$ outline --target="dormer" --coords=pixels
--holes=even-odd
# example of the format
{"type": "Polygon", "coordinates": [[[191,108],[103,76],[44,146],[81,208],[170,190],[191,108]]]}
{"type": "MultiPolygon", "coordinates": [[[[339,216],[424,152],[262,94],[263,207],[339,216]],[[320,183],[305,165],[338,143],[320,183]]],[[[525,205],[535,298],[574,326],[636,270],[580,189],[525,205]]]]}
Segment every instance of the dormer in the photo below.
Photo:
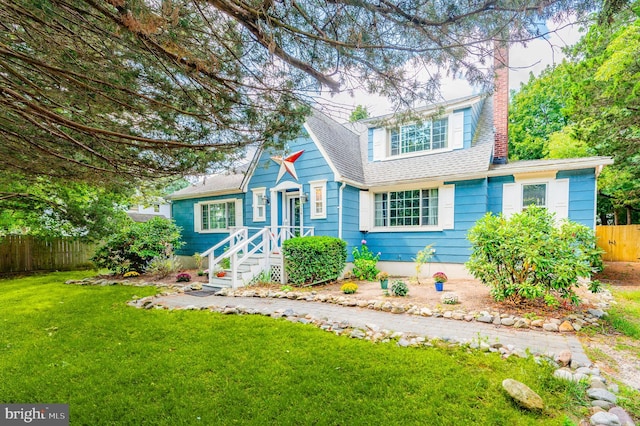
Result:
{"type": "Polygon", "coordinates": [[[483,99],[479,96],[473,96],[449,103],[445,105],[440,105],[420,112],[420,118],[413,121],[399,122],[394,120],[393,116],[384,117],[369,120],[368,137],[368,162],[402,159],[408,157],[427,155],[467,148],[471,145],[483,99]]]}

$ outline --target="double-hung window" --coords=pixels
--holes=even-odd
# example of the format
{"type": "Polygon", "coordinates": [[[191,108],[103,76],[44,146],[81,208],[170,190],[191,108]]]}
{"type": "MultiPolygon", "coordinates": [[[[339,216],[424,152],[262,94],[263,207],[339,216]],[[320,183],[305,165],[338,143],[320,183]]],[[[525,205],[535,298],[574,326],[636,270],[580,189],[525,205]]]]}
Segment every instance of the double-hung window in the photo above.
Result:
{"type": "Polygon", "coordinates": [[[402,126],[391,130],[390,135],[390,154],[393,156],[423,151],[427,151],[447,148],[448,144],[448,118],[426,121],[421,124],[414,124],[402,126]]]}
{"type": "Polygon", "coordinates": [[[326,206],[326,180],[322,180],[320,181],[310,181],[310,199],[311,203],[310,212],[310,219],[324,219],[327,217],[326,206]]]}
{"type": "Polygon", "coordinates": [[[547,207],[547,183],[537,183],[535,184],[522,184],[522,208],[525,209],[530,206],[533,205],[541,207],[547,207]]]}
{"type": "Polygon", "coordinates": [[[200,230],[204,231],[217,230],[226,230],[236,225],[235,205],[235,201],[226,201],[224,202],[213,202],[200,204],[201,216],[200,230]]]}
{"type": "Polygon", "coordinates": [[[375,219],[375,227],[438,226],[438,188],[432,188],[430,189],[422,189],[376,193],[374,197],[375,219]]]}

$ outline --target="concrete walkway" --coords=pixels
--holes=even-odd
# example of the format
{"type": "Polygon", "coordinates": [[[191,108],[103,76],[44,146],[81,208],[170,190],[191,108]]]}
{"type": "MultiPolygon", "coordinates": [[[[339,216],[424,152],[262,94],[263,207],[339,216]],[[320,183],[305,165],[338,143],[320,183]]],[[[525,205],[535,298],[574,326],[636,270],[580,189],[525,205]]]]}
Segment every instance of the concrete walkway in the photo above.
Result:
{"type": "Polygon", "coordinates": [[[242,307],[263,312],[272,312],[291,309],[298,316],[310,315],[314,318],[341,322],[346,321],[353,327],[364,329],[367,324],[374,324],[379,327],[393,331],[410,333],[431,338],[476,340],[480,338],[491,344],[498,342],[504,345],[512,345],[535,354],[558,354],[565,349],[571,351],[572,359],[583,365],[589,365],[590,362],[577,338],[572,334],[564,334],[526,329],[515,329],[508,327],[482,323],[440,318],[391,313],[354,307],[346,307],[334,304],[283,299],[248,297],[196,296],[186,293],[159,297],[155,302],[174,308],[189,306],[201,307],[242,307]]]}

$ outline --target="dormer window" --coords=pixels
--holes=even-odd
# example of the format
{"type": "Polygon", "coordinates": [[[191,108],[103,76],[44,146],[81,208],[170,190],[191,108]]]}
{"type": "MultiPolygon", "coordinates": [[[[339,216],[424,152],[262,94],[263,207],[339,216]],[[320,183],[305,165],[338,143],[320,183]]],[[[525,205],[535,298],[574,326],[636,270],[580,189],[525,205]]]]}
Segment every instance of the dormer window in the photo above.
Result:
{"type": "Polygon", "coordinates": [[[432,120],[426,121],[419,125],[417,124],[408,125],[390,130],[390,155],[393,156],[423,151],[427,151],[447,148],[448,144],[448,118],[437,120],[432,120]]]}

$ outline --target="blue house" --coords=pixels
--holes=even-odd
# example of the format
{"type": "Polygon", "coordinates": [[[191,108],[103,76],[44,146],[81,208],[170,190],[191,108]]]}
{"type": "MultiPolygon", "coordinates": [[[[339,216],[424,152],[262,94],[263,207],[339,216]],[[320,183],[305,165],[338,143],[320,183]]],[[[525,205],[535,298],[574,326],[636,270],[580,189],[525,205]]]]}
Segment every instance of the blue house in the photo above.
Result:
{"type": "Polygon", "coordinates": [[[225,256],[232,260],[223,281],[211,276],[211,285],[241,286],[249,282],[259,273],[267,270],[275,280],[285,280],[280,249],[283,240],[299,235],[330,235],[347,241],[349,253],[364,240],[371,251],[380,253],[379,268],[393,275],[411,275],[415,273],[413,259],[418,251],[431,244],[435,250],[432,267],[454,277],[468,276],[463,264],[468,258],[471,247],[465,236],[475,222],[488,212],[510,215],[532,204],[544,206],[561,218],[567,218],[595,228],[596,178],[603,166],[613,161],[607,157],[507,162],[507,92],[498,90],[494,96],[470,96],[414,111],[420,121],[401,122],[391,115],[344,125],[317,111],[307,118],[302,135],[288,144],[285,152],[258,151],[245,171],[208,177],[205,181],[172,194],[172,217],[183,230],[185,245],[179,254],[189,256],[197,252],[209,256],[209,266],[214,269],[225,256]]]}

